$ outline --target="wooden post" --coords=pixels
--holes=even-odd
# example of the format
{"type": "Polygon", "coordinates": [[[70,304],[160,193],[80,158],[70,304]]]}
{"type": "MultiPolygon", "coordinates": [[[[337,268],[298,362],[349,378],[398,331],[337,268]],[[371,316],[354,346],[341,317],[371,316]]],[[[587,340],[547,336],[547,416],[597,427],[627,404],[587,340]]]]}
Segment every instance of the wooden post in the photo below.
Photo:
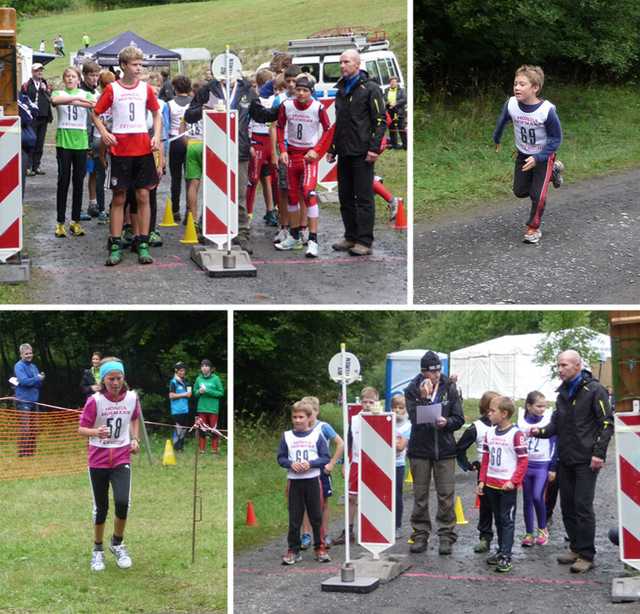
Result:
{"type": "Polygon", "coordinates": [[[616,413],[633,411],[633,400],[640,400],[640,311],[610,311],[609,318],[610,333],[612,348],[612,359],[615,405],[616,413]]]}
{"type": "Polygon", "coordinates": [[[16,12],[14,8],[0,8],[0,107],[2,107],[5,116],[18,116],[17,93],[17,45],[16,12]]]}

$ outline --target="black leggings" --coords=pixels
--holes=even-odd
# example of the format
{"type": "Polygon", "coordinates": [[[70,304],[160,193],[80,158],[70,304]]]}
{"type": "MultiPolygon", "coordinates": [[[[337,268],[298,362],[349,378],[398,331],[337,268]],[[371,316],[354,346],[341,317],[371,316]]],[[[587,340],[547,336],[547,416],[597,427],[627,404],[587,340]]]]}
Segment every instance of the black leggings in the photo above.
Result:
{"type": "Polygon", "coordinates": [[[73,171],[72,206],[71,220],[79,223],[81,214],[83,185],[86,170],[87,154],[87,150],[74,150],[57,147],[58,176],[57,193],[57,222],[61,224],[65,223],[68,191],[71,180],[72,169],[73,171]]]}
{"type": "Polygon", "coordinates": [[[93,519],[94,524],[100,525],[105,523],[109,507],[109,483],[112,487],[116,518],[123,520],[127,519],[130,504],[131,474],[130,464],[126,463],[112,468],[95,468],[89,467],[89,475],[94,498],[93,519]]]}

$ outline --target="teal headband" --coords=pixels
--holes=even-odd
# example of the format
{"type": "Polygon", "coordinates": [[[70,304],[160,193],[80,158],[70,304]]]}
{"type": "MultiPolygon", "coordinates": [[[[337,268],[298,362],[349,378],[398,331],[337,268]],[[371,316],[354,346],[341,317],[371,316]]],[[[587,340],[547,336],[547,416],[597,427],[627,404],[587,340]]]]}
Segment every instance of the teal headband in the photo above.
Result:
{"type": "Polygon", "coordinates": [[[100,366],[100,378],[103,380],[107,373],[113,370],[117,370],[121,372],[124,377],[124,366],[121,362],[115,361],[109,361],[100,366]]]}

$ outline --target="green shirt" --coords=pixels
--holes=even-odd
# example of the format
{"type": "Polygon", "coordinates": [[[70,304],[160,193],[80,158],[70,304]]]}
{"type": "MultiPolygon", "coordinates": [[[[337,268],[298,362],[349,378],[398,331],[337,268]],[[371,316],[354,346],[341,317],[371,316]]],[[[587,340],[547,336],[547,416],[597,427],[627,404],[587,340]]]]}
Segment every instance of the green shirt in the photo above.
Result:
{"type": "MultiPolygon", "coordinates": [[[[56,134],[56,146],[67,149],[77,150],[88,149],[88,131],[91,109],[73,105],[66,105],[62,104],[56,106],[58,117],[58,128],[56,134]]],[[[89,99],[93,99],[93,95],[89,92],[78,89],[72,91],[66,90],[58,90],[53,92],[51,96],[74,95],[81,95],[89,99]]]]}
{"type": "Polygon", "coordinates": [[[219,410],[219,399],[224,396],[224,390],[220,379],[216,374],[212,373],[208,378],[201,374],[196,378],[193,388],[194,394],[198,400],[197,409],[198,412],[211,413],[218,414],[219,410]],[[200,388],[204,385],[206,389],[201,395],[200,388]]]}

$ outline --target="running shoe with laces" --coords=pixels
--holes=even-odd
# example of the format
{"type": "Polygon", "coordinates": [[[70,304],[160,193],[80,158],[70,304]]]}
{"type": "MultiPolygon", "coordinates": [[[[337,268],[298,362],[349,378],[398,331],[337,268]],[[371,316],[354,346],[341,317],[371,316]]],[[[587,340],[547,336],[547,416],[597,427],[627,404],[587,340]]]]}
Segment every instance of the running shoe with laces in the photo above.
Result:
{"type": "Polygon", "coordinates": [[[295,239],[290,235],[286,240],[275,244],[276,248],[283,251],[290,250],[300,250],[303,248],[303,244],[301,238],[295,239]]]}
{"type": "Polygon", "coordinates": [[[118,567],[122,569],[127,569],[131,567],[132,563],[131,559],[128,554],[125,547],[124,542],[116,546],[111,541],[109,545],[109,549],[116,557],[116,562],[118,567]]]}
{"type": "Polygon", "coordinates": [[[325,548],[319,548],[315,553],[315,559],[319,562],[323,563],[332,561],[330,557],[327,553],[325,548]]]}
{"type": "Polygon", "coordinates": [[[151,231],[149,235],[149,246],[152,247],[158,247],[163,245],[163,242],[161,237],[157,231],[151,231]]]}
{"type": "Polygon", "coordinates": [[[305,550],[309,549],[311,546],[311,538],[309,534],[303,534],[301,540],[301,547],[304,551],[305,550]]]}
{"type": "Polygon", "coordinates": [[[29,177],[35,176],[36,174],[33,170],[29,169],[27,169],[26,174],[29,177]]]}
{"type": "MultiPolygon", "coordinates": [[[[343,530],[337,538],[333,540],[333,544],[336,545],[344,545],[346,540],[345,535],[345,531],[343,530]]],[[[349,539],[350,543],[355,543],[355,535],[354,531],[350,531],[349,535],[349,539]]]]}
{"type": "Polygon", "coordinates": [[[93,204],[90,204],[88,208],[88,214],[92,217],[98,217],[99,215],[99,211],[97,205],[93,204]]]}
{"type": "Polygon", "coordinates": [[[309,240],[307,244],[307,249],[305,255],[308,258],[317,258],[319,250],[318,245],[315,241],[311,240],[309,240]]]}
{"type": "Polygon", "coordinates": [[[71,234],[75,236],[84,236],[85,234],[84,230],[82,228],[78,222],[72,222],[69,229],[71,234]]]}
{"type": "Polygon", "coordinates": [[[81,212],[80,219],[82,221],[88,221],[92,219],[92,217],[89,213],[81,212]]]}
{"type": "Polygon", "coordinates": [[[560,188],[563,184],[563,178],[562,174],[565,167],[563,163],[558,160],[556,160],[553,165],[552,170],[552,181],[554,188],[560,188]]]}
{"type": "Polygon", "coordinates": [[[541,237],[541,231],[537,228],[531,227],[527,227],[524,236],[523,240],[525,243],[529,243],[533,244],[538,243],[541,237]]]}
{"type": "Polygon", "coordinates": [[[45,175],[46,173],[39,168],[38,168],[36,169],[35,170],[35,174],[38,175],[45,175]]]}
{"type": "Polygon", "coordinates": [[[510,557],[502,555],[500,559],[497,563],[495,568],[497,572],[507,572],[513,570],[513,565],[510,557]]]}
{"type": "Polygon", "coordinates": [[[108,219],[106,213],[101,211],[99,214],[98,219],[98,223],[99,225],[103,225],[107,223],[108,219]]]}
{"type": "Polygon", "coordinates": [[[274,210],[270,210],[272,211],[267,211],[266,215],[264,216],[264,220],[268,226],[274,227],[278,226],[278,217],[274,210]]]}
{"type": "Polygon", "coordinates": [[[290,233],[288,228],[284,227],[285,228],[281,228],[277,234],[274,239],[274,243],[280,243],[286,240],[290,237],[290,233]]]}
{"type": "Polygon", "coordinates": [[[482,553],[487,552],[490,550],[490,542],[489,540],[485,538],[481,538],[479,542],[474,548],[474,552],[478,553],[482,553]]]}
{"type": "Polygon", "coordinates": [[[121,248],[124,249],[131,247],[133,236],[132,226],[128,226],[123,229],[121,236],[121,248]]]}
{"type": "Polygon", "coordinates": [[[56,225],[55,236],[61,238],[66,238],[67,236],[66,228],[64,223],[60,224],[61,223],[57,224],[56,225]]]}
{"type": "Polygon", "coordinates": [[[498,550],[497,550],[485,560],[488,565],[497,565],[500,561],[503,556],[503,554],[498,550]]]}
{"type": "Polygon", "coordinates": [[[298,553],[294,553],[288,552],[284,557],[282,563],[284,565],[292,565],[302,560],[302,556],[298,553]]]}
{"type": "Polygon", "coordinates": [[[325,549],[330,549],[333,543],[332,539],[328,536],[330,535],[325,534],[325,549]]]}
{"type": "Polygon", "coordinates": [[[123,256],[120,244],[113,244],[110,249],[110,253],[108,258],[106,262],[106,266],[114,266],[118,264],[123,260],[123,256]]]}
{"type": "Polygon", "coordinates": [[[530,547],[534,545],[534,541],[535,539],[533,533],[527,533],[524,537],[522,541],[521,545],[525,547],[530,547]]]}
{"type": "Polygon", "coordinates": [[[301,228],[300,233],[300,238],[302,242],[303,246],[307,244],[309,240],[309,232],[307,228],[301,228]]]}
{"type": "Polygon", "coordinates": [[[148,247],[149,249],[148,243],[139,243],[137,249],[138,256],[138,260],[140,264],[153,264],[153,258],[149,254],[148,247]]]}
{"type": "Polygon", "coordinates": [[[391,201],[388,204],[389,209],[390,213],[390,220],[392,223],[396,219],[398,211],[400,199],[397,197],[392,197],[391,201]]]}
{"type": "Polygon", "coordinates": [[[539,527],[537,537],[535,543],[540,546],[546,545],[548,541],[548,530],[546,529],[540,529],[539,527]]]}
{"type": "Polygon", "coordinates": [[[104,550],[95,550],[92,552],[91,571],[105,571],[105,564],[104,562],[105,558],[104,554],[104,550]]]}

